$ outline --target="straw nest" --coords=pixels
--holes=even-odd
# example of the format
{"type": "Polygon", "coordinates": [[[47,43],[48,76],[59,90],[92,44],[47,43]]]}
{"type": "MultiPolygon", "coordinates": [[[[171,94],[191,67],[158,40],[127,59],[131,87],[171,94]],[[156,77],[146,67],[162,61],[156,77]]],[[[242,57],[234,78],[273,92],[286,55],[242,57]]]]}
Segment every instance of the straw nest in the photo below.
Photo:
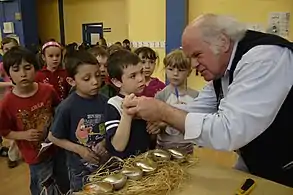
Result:
{"type": "MultiPolygon", "coordinates": [[[[191,155],[186,157],[185,161],[176,160],[162,161],[157,161],[158,168],[157,171],[151,174],[144,175],[140,180],[128,180],[125,186],[120,190],[111,192],[106,194],[113,195],[166,195],[170,194],[174,190],[178,190],[181,186],[189,177],[187,170],[190,167],[194,165],[198,162],[198,159],[191,155]]],[[[136,161],[148,158],[147,153],[138,156],[123,160],[118,158],[110,159],[114,162],[102,167],[96,172],[89,176],[87,179],[90,183],[94,183],[101,180],[107,176],[114,174],[119,173],[122,167],[133,167],[133,165],[136,161]],[[113,167],[117,169],[113,171],[113,167]]],[[[84,192],[79,192],[78,195],[93,195],[88,193],[84,192]]]]}

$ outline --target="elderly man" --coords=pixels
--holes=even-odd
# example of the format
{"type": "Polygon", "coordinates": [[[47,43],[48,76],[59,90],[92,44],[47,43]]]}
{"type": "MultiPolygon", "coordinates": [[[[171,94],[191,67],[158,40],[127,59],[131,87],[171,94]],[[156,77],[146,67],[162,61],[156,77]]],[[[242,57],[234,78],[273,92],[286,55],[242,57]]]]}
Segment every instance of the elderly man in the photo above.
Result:
{"type": "Polygon", "coordinates": [[[170,106],[157,100],[143,97],[139,98],[130,95],[124,103],[128,108],[128,114],[136,114],[149,121],[163,121],[177,129],[185,134],[185,139],[194,139],[197,144],[205,147],[209,147],[220,150],[238,150],[240,155],[238,165],[246,168],[250,173],[293,187],[293,163],[293,92],[292,88],[293,82],[293,45],[288,41],[278,36],[247,30],[245,25],[229,17],[211,14],[207,14],[199,17],[185,28],[182,39],[183,51],[191,58],[192,66],[197,69],[208,83],[195,101],[188,105],[184,105],[179,109],[170,106]]]}

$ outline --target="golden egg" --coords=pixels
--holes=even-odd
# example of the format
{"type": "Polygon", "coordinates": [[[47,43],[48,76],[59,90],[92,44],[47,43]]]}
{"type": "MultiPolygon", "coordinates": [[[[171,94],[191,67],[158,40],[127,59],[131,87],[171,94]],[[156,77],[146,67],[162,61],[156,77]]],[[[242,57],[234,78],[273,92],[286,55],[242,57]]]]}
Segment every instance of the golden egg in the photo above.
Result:
{"type": "Polygon", "coordinates": [[[156,149],[152,151],[151,152],[151,158],[156,161],[167,161],[171,159],[171,154],[167,151],[160,149],[156,149]]]}
{"type": "Polygon", "coordinates": [[[185,155],[181,152],[175,149],[168,149],[168,150],[171,154],[171,155],[174,159],[183,160],[185,159],[185,155]]]}
{"type": "Polygon", "coordinates": [[[83,188],[84,192],[92,194],[107,193],[112,192],[114,188],[112,184],[108,182],[102,182],[100,181],[98,182],[86,184],[83,188]]]}
{"type": "Polygon", "coordinates": [[[103,179],[104,182],[108,182],[112,184],[113,185],[115,190],[118,190],[124,187],[127,181],[127,177],[124,175],[120,173],[112,175],[106,177],[106,178],[103,179]]]}
{"type": "Polygon", "coordinates": [[[135,165],[136,166],[141,169],[144,173],[149,174],[155,172],[157,169],[157,163],[156,163],[150,159],[142,159],[144,160],[139,160],[134,163],[135,165]]]}
{"type": "Polygon", "coordinates": [[[143,174],[142,170],[140,168],[136,167],[126,167],[122,169],[121,173],[127,176],[129,179],[134,180],[138,180],[142,178],[143,174]]]}

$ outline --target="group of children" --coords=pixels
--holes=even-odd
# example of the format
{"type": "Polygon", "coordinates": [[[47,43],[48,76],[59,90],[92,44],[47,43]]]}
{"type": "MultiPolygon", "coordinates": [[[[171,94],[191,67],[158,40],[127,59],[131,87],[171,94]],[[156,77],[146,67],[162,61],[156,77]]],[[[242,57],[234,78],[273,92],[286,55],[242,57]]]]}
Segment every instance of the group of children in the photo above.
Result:
{"type": "Polygon", "coordinates": [[[83,184],[83,178],[93,172],[111,156],[117,156],[123,159],[140,154],[156,147],[163,148],[178,148],[188,153],[192,153],[193,145],[191,141],[185,140],[182,134],[161,122],[151,123],[135,116],[129,115],[124,111],[123,101],[127,101],[128,95],[132,95],[153,97],[170,104],[184,104],[193,99],[198,95],[197,91],[187,88],[187,78],[191,71],[190,61],[181,50],[176,50],[167,55],[164,61],[169,86],[167,86],[157,78],[152,77],[158,58],[155,51],[147,47],[138,48],[134,52],[124,49],[117,49],[110,53],[102,47],[97,46],[88,50],[73,51],[63,59],[62,47],[59,43],[52,41],[43,45],[41,55],[45,65],[39,70],[34,54],[22,47],[15,46],[5,53],[3,60],[3,64],[5,72],[12,82],[12,88],[1,101],[0,122],[0,134],[9,140],[15,140],[25,162],[29,164],[31,179],[30,189],[33,195],[38,195],[44,187],[50,195],[60,190],[64,193],[68,190],[64,180],[69,179],[71,192],[81,191],[83,184]],[[44,151],[40,152],[41,145],[49,140],[54,144],[44,151]],[[59,170],[67,169],[69,178],[59,170]],[[62,154],[64,149],[66,153],[66,163],[62,154]]]}

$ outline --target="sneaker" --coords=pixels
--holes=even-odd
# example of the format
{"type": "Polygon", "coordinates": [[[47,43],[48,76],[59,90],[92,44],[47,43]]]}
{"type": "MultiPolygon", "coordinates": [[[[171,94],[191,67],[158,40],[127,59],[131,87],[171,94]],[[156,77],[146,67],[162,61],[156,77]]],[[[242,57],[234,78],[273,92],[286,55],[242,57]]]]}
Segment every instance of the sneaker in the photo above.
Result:
{"type": "Polygon", "coordinates": [[[10,150],[6,147],[2,146],[1,148],[0,146],[0,156],[3,157],[8,157],[8,150],[10,150]]]}
{"type": "Polygon", "coordinates": [[[12,161],[8,159],[8,167],[10,168],[14,168],[18,166],[18,162],[16,161],[12,161]]]}

